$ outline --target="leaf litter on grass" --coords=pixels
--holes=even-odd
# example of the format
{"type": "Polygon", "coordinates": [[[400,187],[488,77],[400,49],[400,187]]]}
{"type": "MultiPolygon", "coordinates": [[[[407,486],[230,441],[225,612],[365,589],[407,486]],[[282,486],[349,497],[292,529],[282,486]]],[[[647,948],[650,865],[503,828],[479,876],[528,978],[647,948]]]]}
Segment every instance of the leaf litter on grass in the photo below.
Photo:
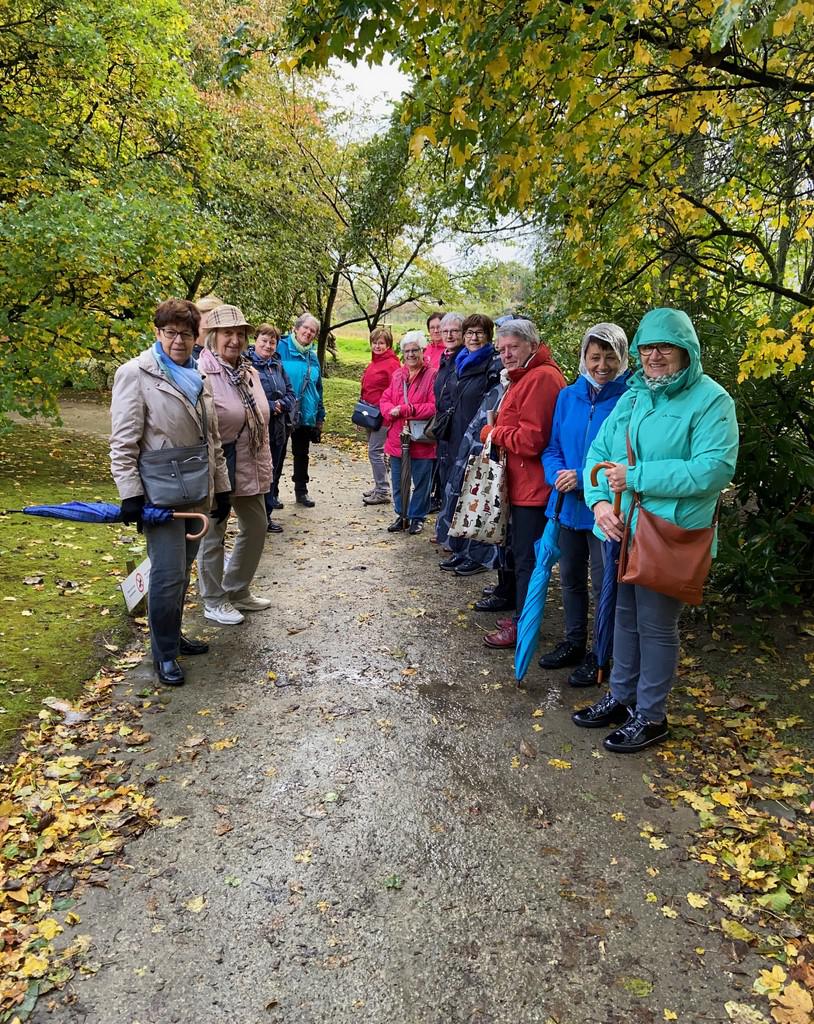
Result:
{"type": "Polygon", "coordinates": [[[139,730],[132,728],[142,711],[130,703],[111,708],[112,690],[120,674],[102,671],[89,683],[75,706],[75,717],[68,722],[62,708],[41,711],[37,722],[24,734],[18,759],[0,770],[0,1008],[0,1022],[23,1021],[30,1015],[38,997],[65,984],[89,948],[90,938],[83,935],[65,946],[54,945],[62,932],[80,921],[70,910],[74,895],[101,870],[106,871],[128,839],[159,823],[154,801],[126,781],[126,768],[115,756],[123,727],[138,735],[139,730]],[[96,746],[96,754],[81,753],[87,743],[96,746]]]}
{"type": "MultiPolygon", "coordinates": [[[[788,730],[801,722],[796,716],[776,718],[769,699],[739,697],[723,700],[710,676],[698,671],[685,676],[685,691],[692,701],[683,714],[670,719],[679,737],[657,752],[666,769],[651,785],[675,801],[686,803],[698,814],[698,827],[689,855],[705,865],[726,895],[687,893],[687,903],[697,910],[718,903],[706,927],[720,931],[736,957],[738,945],[765,958],[769,966],[754,981],[754,996],[766,998],[774,1024],[812,1024],[814,977],[814,764],[808,753],[788,743],[788,730]]],[[[730,1020],[744,1023],[768,1020],[763,1011],[749,1004],[730,1002],[724,1008],[730,1020]]]]}

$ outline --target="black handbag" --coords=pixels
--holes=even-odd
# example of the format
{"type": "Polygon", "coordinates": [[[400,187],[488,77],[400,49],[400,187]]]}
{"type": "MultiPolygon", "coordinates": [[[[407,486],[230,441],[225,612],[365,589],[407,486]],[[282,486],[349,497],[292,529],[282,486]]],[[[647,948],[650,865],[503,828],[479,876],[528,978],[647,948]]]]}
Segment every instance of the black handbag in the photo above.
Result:
{"type": "Polygon", "coordinates": [[[351,420],[356,425],[374,431],[378,430],[381,426],[383,422],[383,417],[379,408],[360,399],[356,403],[352,413],[351,420]]]}
{"type": "Polygon", "coordinates": [[[234,492],[236,485],[236,464],[237,442],[246,426],[246,420],[234,440],[230,442],[222,443],[222,448],[227,468],[230,484],[230,493],[234,492]]]}
{"type": "Polygon", "coordinates": [[[429,422],[424,431],[426,437],[435,442],[447,440],[450,434],[454,410],[454,406],[440,413],[436,413],[429,422]]]}

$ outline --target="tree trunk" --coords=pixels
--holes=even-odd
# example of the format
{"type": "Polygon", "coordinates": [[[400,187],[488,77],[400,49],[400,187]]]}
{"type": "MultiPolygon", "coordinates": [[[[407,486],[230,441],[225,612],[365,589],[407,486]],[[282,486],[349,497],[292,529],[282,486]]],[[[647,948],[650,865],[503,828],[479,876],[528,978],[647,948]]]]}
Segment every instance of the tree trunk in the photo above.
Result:
{"type": "Polygon", "coordinates": [[[336,268],[332,275],[324,307],[320,312],[320,328],[317,351],[320,368],[324,371],[326,349],[328,337],[331,330],[331,319],[341,277],[340,271],[336,268]]]}

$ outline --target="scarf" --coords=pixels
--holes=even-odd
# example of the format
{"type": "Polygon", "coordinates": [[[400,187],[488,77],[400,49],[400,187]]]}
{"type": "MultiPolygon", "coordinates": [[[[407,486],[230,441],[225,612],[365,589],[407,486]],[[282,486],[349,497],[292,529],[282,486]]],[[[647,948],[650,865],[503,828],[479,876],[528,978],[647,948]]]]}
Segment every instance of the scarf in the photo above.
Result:
{"type": "Polygon", "coordinates": [[[579,371],[597,392],[601,390],[604,385],[597,382],[589,373],[585,361],[585,357],[589,343],[594,339],[606,342],[613,350],[620,361],[620,367],[615,379],[619,379],[628,369],[628,342],[626,334],[620,326],[612,323],[600,323],[593,326],[586,331],[581,344],[579,371]]]}
{"type": "Polygon", "coordinates": [[[460,350],[455,358],[455,368],[457,377],[460,378],[463,372],[467,367],[478,365],[492,358],[495,352],[493,345],[490,343],[482,346],[478,349],[471,351],[465,347],[460,350]]]}
{"type": "Polygon", "coordinates": [[[260,451],[264,444],[268,444],[268,436],[263,418],[258,409],[257,404],[251,389],[251,362],[246,355],[241,353],[236,368],[232,366],[218,355],[214,355],[222,368],[228,380],[237,390],[246,411],[246,424],[249,436],[249,450],[252,455],[256,455],[260,451]]]}
{"type": "Polygon", "coordinates": [[[183,393],[193,406],[196,405],[203,389],[203,381],[197,369],[197,364],[191,357],[182,365],[177,364],[167,356],[157,339],[152,349],[160,373],[169,379],[172,384],[183,393]]]}
{"type": "Polygon", "coordinates": [[[645,373],[642,374],[644,381],[649,389],[654,392],[662,389],[679,380],[688,368],[683,366],[680,370],[673,374],[654,378],[648,377],[645,373]]]}
{"type": "Polygon", "coordinates": [[[301,345],[297,340],[292,331],[290,339],[296,351],[305,358],[313,350],[313,343],[310,343],[306,346],[301,345]]]}

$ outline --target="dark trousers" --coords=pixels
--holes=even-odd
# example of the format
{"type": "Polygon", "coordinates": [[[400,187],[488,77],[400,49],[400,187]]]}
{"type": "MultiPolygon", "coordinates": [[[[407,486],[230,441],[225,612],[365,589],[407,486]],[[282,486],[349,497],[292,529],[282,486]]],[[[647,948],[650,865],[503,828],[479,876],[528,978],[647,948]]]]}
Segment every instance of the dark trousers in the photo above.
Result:
{"type": "Polygon", "coordinates": [[[603,577],[602,543],[591,530],[573,529],[561,525],[559,536],[559,545],[561,553],[559,568],[565,618],[565,638],[577,647],[585,647],[587,643],[587,630],[589,603],[588,579],[590,566],[591,587],[596,608],[603,577]]]}
{"type": "Polygon", "coordinates": [[[157,661],[173,660],[178,656],[183,607],[191,570],[200,542],[187,540],[185,535],[187,526],[185,520],[173,520],[160,525],[142,527],[151,564],[148,600],[148,619],[153,659],[157,661]]]}
{"type": "Polygon", "coordinates": [[[525,506],[511,505],[511,536],[510,540],[515,572],[517,597],[516,606],[518,619],[522,612],[526,597],[530,578],[535,565],[534,545],[543,533],[546,523],[545,508],[541,506],[525,506]]]}
{"type": "MultiPolygon", "coordinates": [[[[292,478],[294,482],[295,493],[299,494],[307,491],[309,479],[308,469],[312,427],[304,426],[293,429],[290,434],[290,442],[293,461],[293,473],[292,478]]],[[[275,469],[275,478],[279,481],[286,454],[286,447],[284,443],[279,463],[280,469],[278,474],[275,469]]]]}
{"type": "Polygon", "coordinates": [[[269,491],[265,496],[265,504],[267,513],[270,517],[273,511],[272,502],[278,497],[279,481],[281,477],[286,448],[287,434],[284,423],[278,423],[273,417],[269,427],[269,440],[273,471],[271,487],[269,491]]]}

